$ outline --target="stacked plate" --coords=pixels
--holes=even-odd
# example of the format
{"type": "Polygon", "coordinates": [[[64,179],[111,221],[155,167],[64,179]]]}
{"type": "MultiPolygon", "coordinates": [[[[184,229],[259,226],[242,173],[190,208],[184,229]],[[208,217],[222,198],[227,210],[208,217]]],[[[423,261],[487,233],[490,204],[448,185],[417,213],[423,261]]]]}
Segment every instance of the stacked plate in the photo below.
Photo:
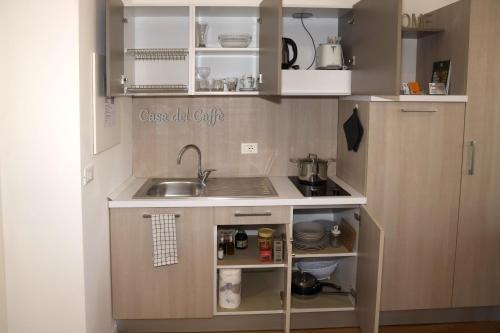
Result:
{"type": "Polygon", "coordinates": [[[293,246],[297,249],[313,251],[321,250],[327,246],[329,240],[327,231],[324,225],[320,223],[316,222],[302,222],[294,224],[293,230],[293,237],[294,241],[293,246]]]}

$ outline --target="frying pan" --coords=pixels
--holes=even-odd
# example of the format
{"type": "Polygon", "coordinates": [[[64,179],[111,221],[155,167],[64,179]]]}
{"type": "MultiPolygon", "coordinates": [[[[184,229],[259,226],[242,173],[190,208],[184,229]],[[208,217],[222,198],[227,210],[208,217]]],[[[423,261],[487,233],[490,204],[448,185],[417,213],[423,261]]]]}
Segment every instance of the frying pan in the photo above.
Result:
{"type": "Polygon", "coordinates": [[[313,296],[318,294],[322,292],[324,287],[332,288],[334,291],[326,292],[330,294],[350,295],[350,292],[342,292],[341,287],[333,283],[323,282],[318,281],[312,274],[306,272],[296,271],[292,275],[292,293],[297,295],[306,296],[313,296]]]}

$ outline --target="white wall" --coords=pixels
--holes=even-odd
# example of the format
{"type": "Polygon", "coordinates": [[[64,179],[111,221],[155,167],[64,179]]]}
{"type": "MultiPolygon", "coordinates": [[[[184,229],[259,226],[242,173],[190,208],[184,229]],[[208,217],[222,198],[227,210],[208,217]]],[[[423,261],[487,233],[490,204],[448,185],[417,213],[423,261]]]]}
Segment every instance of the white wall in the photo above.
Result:
{"type": "MultiPolygon", "coordinates": [[[[1,191],[0,194],[0,332],[7,333],[7,320],[6,297],[5,278],[4,257],[3,231],[2,214],[2,210],[1,191]]],[[[1,178],[0,180],[0,189],[1,187],[1,178]]]]}
{"type": "Polygon", "coordinates": [[[414,13],[416,14],[427,13],[448,5],[455,2],[460,0],[403,0],[403,13],[407,13],[411,14],[414,13]]]}
{"type": "MultiPolygon", "coordinates": [[[[5,277],[4,258],[3,224],[2,213],[1,184],[1,170],[0,172],[0,332],[4,333],[7,332],[7,322],[6,299],[5,277]]],[[[0,45],[7,45],[7,43],[6,15],[1,5],[0,6],[0,45]]],[[[6,70],[6,56],[4,52],[0,52],[0,73],[4,73],[6,70]]],[[[5,94],[7,88],[6,79],[0,81],[0,100],[4,100],[5,94]]],[[[4,122],[4,115],[5,109],[0,106],[0,125],[4,122]]],[[[2,157],[0,150],[0,169],[2,157]]],[[[1,134],[0,139],[2,139],[1,134]]]]}
{"type": "Polygon", "coordinates": [[[122,129],[122,140],[121,144],[96,156],[93,155],[93,138],[91,92],[92,67],[91,60],[92,52],[105,53],[105,0],[88,0],[80,2],[80,89],[81,153],[82,169],[88,165],[94,165],[95,171],[95,180],[82,188],[83,222],[83,240],[85,275],[85,291],[86,323],[87,333],[111,333],[114,325],[111,314],[111,296],[109,230],[109,221],[107,203],[107,195],[132,175],[131,112],[131,98],[116,99],[116,105],[120,113],[122,129]]]}
{"type": "Polygon", "coordinates": [[[7,86],[2,101],[3,116],[0,125],[0,169],[5,257],[5,272],[7,292],[7,313],[9,333],[24,333],[85,332],[85,319],[80,168],[80,127],[78,67],[78,0],[26,0],[22,1],[2,1],[0,10],[6,17],[4,22],[7,27],[7,42],[2,44],[2,52],[6,54],[6,69],[1,75],[7,86]]]}

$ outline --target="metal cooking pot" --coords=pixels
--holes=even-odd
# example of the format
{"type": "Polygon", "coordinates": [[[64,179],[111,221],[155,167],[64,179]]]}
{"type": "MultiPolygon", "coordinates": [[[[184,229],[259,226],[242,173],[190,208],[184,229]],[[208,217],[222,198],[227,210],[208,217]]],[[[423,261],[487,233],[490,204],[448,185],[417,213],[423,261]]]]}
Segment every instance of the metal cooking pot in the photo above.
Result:
{"type": "Polygon", "coordinates": [[[291,159],[290,162],[298,164],[298,177],[300,182],[310,185],[315,185],[323,183],[327,181],[328,177],[328,166],[329,162],[336,160],[332,159],[319,159],[317,155],[310,153],[307,158],[301,159],[291,159]]]}
{"type": "Polygon", "coordinates": [[[292,273],[292,293],[298,295],[306,296],[310,296],[315,295],[322,292],[324,287],[328,287],[333,289],[334,291],[328,293],[347,295],[351,293],[341,291],[341,287],[337,285],[332,283],[322,282],[318,281],[312,274],[306,272],[296,271],[292,273]]]}

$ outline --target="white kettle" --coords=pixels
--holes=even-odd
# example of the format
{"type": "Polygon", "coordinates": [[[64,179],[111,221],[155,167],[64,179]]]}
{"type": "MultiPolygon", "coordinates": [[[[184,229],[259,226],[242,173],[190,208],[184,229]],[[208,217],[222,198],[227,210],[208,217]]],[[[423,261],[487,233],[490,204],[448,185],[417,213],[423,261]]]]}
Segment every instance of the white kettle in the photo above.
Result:
{"type": "Polygon", "coordinates": [[[340,44],[340,38],[336,37],[332,39],[329,38],[328,43],[320,44],[317,50],[316,65],[316,69],[333,70],[338,70],[343,68],[343,55],[342,48],[340,44]]]}

